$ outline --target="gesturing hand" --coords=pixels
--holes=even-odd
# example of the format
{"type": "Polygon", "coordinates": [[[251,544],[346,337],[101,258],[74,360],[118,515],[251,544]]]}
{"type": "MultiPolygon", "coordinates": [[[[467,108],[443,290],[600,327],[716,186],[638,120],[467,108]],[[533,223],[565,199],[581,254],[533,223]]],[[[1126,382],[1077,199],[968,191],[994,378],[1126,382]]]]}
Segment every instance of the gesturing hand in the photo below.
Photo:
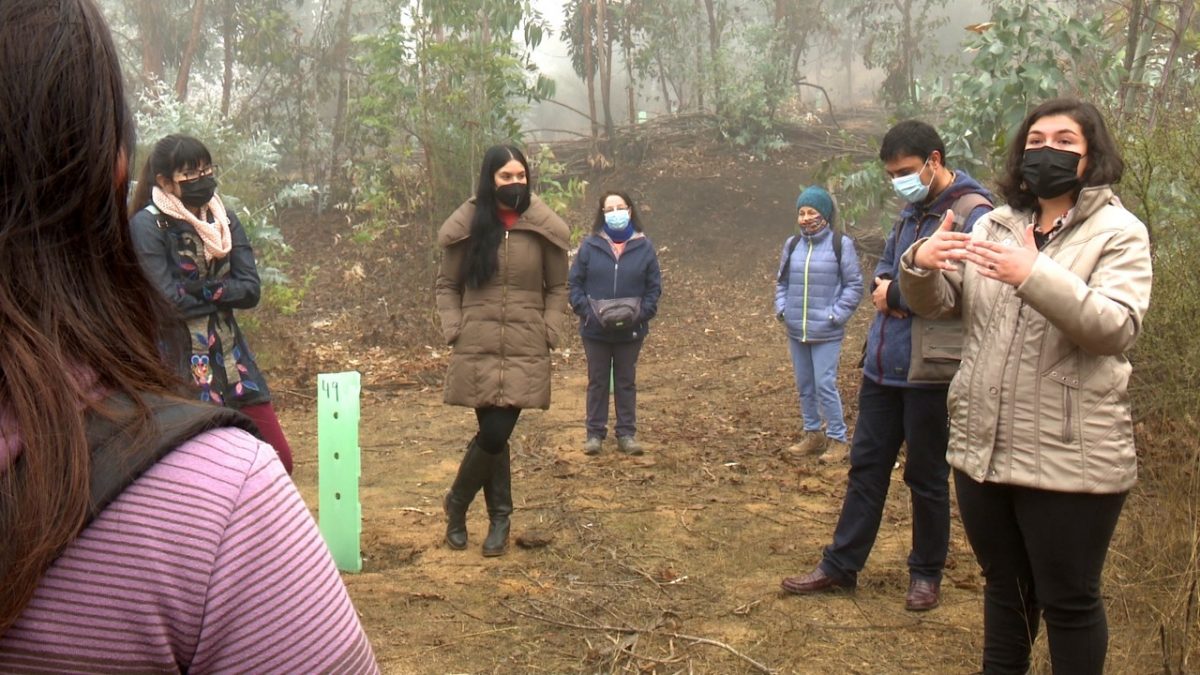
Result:
{"type": "Polygon", "coordinates": [[[970,238],[969,234],[953,230],[954,222],[954,215],[953,211],[947,211],[943,220],[937,229],[915,252],[914,261],[917,267],[925,269],[938,269],[948,271],[956,270],[955,262],[965,259],[970,238]]]}
{"type": "Polygon", "coordinates": [[[978,266],[978,271],[981,276],[1002,281],[1013,286],[1018,286],[1027,279],[1038,256],[1038,251],[1034,236],[1033,224],[1026,228],[1021,246],[1009,246],[1001,243],[989,241],[972,241],[967,248],[966,260],[978,266]]]}

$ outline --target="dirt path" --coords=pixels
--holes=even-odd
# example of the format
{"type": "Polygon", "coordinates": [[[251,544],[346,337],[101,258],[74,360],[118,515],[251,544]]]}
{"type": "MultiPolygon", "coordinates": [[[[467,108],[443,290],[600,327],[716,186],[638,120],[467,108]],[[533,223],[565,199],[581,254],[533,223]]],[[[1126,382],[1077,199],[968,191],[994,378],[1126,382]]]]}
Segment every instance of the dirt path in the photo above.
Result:
{"type": "MultiPolygon", "coordinates": [[[[440,504],[474,424],[470,410],[442,406],[439,375],[446,356],[438,348],[416,349],[410,360],[425,369],[400,386],[373,385],[372,370],[389,353],[385,345],[357,360],[367,382],[361,433],[365,571],[345,578],[386,673],[537,672],[738,673],[766,668],[795,673],[973,672],[980,652],[980,581],[956,519],[942,608],[922,615],[903,610],[910,526],[908,494],[897,469],[878,541],[856,593],[811,597],[781,596],[779,578],[811,570],[832,533],[845,485],[845,466],[825,467],[787,452],[799,433],[799,416],[784,336],[770,314],[772,277],[806,168],[793,156],[755,167],[735,163],[723,152],[689,160],[646,165],[611,185],[633,186],[650,235],[661,251],[665,292],[639,367],[639,437],[650,450],[642,459],[620,456],[610,440],[597,459],[582,455],[585,366],[578,339],[556,356],[553,408],[523,413],[514,437],[515,536],[532,530],[554,536],[550,545],[484,560],[478,551],[487,522],[481,496],[470,513],[471,546],[460,553],[445,548],[440,504]]],[[[299,396],[282,396],[282,417],[300,461],[295,476],[309,504],[316,507],[316,430],[312,405],[299,396]]],[[[859,371],[853,366],[869,314],[864,302],[845,343],[841,380],[849,421],[853,421],[859,371]]]]}

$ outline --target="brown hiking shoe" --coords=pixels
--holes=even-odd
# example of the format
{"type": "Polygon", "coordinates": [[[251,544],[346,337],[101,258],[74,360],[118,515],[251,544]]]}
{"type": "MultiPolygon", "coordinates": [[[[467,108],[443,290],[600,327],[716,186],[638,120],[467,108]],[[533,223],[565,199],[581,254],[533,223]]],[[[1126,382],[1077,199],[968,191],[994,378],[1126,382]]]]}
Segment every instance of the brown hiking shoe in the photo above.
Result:
{"type": "Polygon", "coordinates": [[[818,461],[823,464],[836,464],[845,462],[849,454],[849,445],[844,441],[829,439],[826,445],[825,451],[819,456],[818,461]]]}
{"type": "Polygon", "coordinates": [[[804,431],[801,440],[791,448],[798,454],[803,455],[809,455],[818,454],[825,449],[826,443],[826,437],[821,431],[804,431]]]}

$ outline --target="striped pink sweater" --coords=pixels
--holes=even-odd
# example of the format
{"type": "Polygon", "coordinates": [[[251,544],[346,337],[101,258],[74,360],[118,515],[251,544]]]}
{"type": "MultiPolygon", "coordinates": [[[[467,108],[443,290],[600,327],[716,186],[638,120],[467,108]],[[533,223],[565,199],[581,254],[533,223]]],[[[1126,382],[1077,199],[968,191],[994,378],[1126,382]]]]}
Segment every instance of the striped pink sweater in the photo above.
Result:
{"type": "Polygon", "coordinates": [[[50,568],[22,616],[0,639],[0,672],[96,672],[378,673],[373,653],[329,554],[304,503],[271,448],[242,431],[223,429],[202,434],[173,451],[136,481],[94,521],[50,568]]]}

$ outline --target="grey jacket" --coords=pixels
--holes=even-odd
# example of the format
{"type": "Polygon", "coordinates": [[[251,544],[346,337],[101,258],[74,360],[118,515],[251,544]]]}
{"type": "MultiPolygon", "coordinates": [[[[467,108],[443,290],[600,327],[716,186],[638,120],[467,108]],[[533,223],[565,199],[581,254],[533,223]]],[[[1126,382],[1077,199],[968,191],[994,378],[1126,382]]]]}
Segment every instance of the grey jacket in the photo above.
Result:
{"type": "MultiPolygon", "coordinates": [[[[919,269],[913,263],[917,242],[903,256],[900,281],[905,300],[918,314],[935,317],[962,315],[965,333],[962,365],[948,391],[950,421],[949,464],[977,480],[1078,493],[1115,493],[1129,490],[1136,481],[1136,457],[1127,387],[1131,368],[1126,354],[1138,336],[1151,297],[1152,273],[1147,228],[1122,206],[1108,186],[1084,188],[1058,236],[1043,246],[1028,278],[1018,287],[982,277],[972,263],[953,273],[919,269]]],[[[1020,245],[1033,214],[1002,207],[976,222],[971,238],[1020,245]]]]}

